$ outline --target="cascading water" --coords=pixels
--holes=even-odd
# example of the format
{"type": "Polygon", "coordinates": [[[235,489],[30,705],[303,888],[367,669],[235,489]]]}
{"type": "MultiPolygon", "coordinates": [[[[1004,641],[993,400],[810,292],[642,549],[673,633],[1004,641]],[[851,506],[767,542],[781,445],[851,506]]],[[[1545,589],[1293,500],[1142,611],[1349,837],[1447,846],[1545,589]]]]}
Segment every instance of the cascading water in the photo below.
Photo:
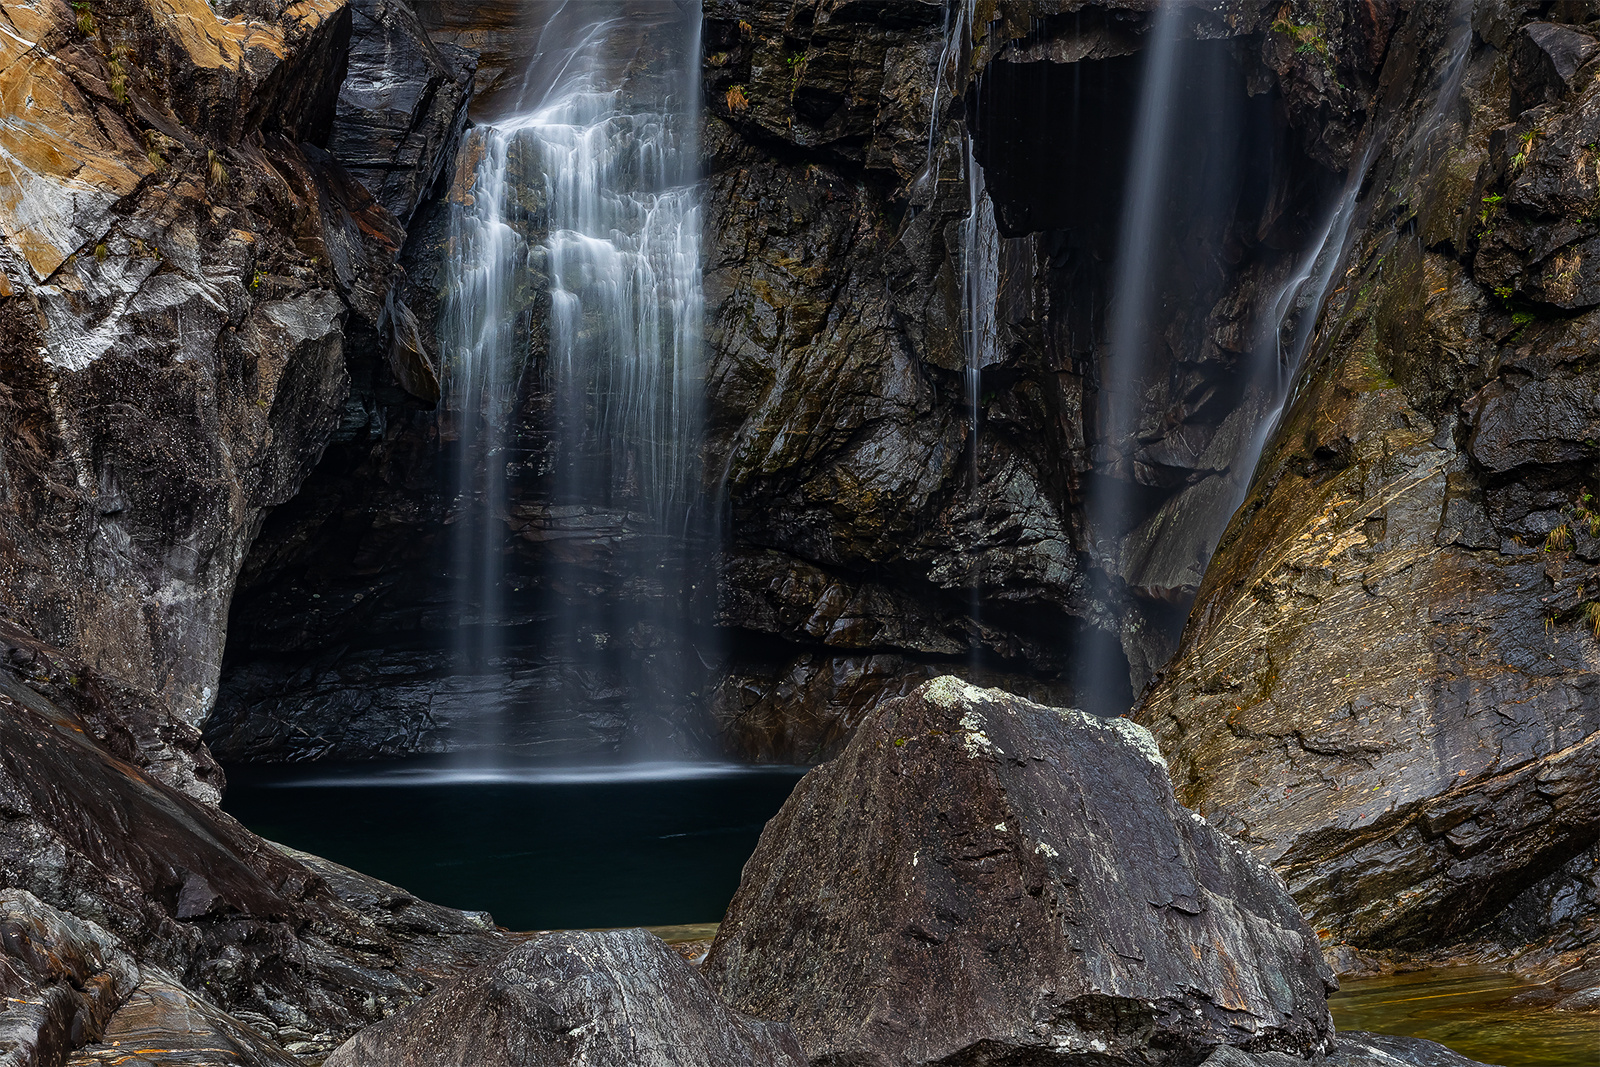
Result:
{"type": "Polygon", "coordinates": [[[503,566],[513,509],[526,536],[550,546],[552,559],[537,619],[560,670],[618,694],[610,747],[635,756],[657,754],[676,734],[699,650],[690,648],[685,588],[707,551],[707,508],[700,491],[702,328],[697,172],[699,13],[658,2],[542,4],[539,44],[517,94],[491,123],[475,128],[468,148],[478,159],[469,195],[458,196],[451,222],[453,268],[442,320],[447,371],[445,404],[460,434],[454,571],[460,578],[461,662],[478,697],[478,736],[467,744],[561,753],[583,742],[557,708],[531,706],[507,693],[518,688],[496,665],[503,631],[526,621],[506,614],[503,566]],[[508,468],[541,481],[547,503],[510,505],[508,468]],[[548,294],[547,324],[536,321],[540,294],[548,294]],[[549,406],[525,395],[536,380],[549,406]],[[544,415],[542,427],[527,428],[529,409],[544,415]],[[540,436],[555,445],[539,452],[540,436]]]}
{"type": "MultiPolygon", "coordinates": [[[[1114,582],[1107,588],[1107,605],[1117,604],[1116,579],[1131,593],[1169,597],[1185,587],[1192,592],[1235,510],[1243,503],[1256,464],[1292,398],[1292,386],[1348,251],[1358,213],[1358,197],[1394,116],[1381,112],[1366,130],[1340,195],[1303,256],[1254,316],[1258,325],[1233,374],[1231,408],[1205,445],[1200,477],[1168,495],[1153,511],[1139,499],[1164,476],[1154,469],[1141,434],[1157,442],[1168,429],[1151,421],[1173,406],[1156,395],[1166,383],[1154,374],[1157,347],[1170,344],[1180,362],[1184,345],[1199,350],[1197,339],[1177,337],[1162,324],[1163,258],[1172,255],[1167,232],[1180,231],[1219,254],[1241,181],[1237,162],[1225,145],[1249,142],[1226,103],[1225,55],[1192,33],[1182,4],[1159,6],[1152,21],[1117,247],[1107,343],[1100,376],[1100,437],[1094,456],[1097,472],[1087,499],[1092,558],[1114,582]],[[1208,215],[1225,225],[1210,231],[1208,215]]],[[[1470,37],[1465,5],[1457,8],[1447,55],[1436,80],[1434,110],[1399,155],[1414,155],[1430,143],[1444,114],[1458,94],[1470,37]]],[[[1106,693],[1117,687],[1115,658],[1089,656],[1079,682],[1087,692],[1106,693]]]]}
{"type": "MultiPolygon", "coordinates": [[[[982,516],[980,429],[982,416],[982,370],[1000,359],[995,311],[999,285],[1000,239],[993,206],[976,153],[969,120],[959,122],[961,160],[968,201],[960,229],[961,245],[956,254],[960,288],[960,314],[964,358],[963,379],[969,424],[971,506],[976,520],[982,516]]],[[[943,43],[935,72],[925,166],[920,180],[936,193],[940,160],[936,135],[942,119],[941,100],[948,88],[947,81],[960,81],[963,49],[972,47],[977,0],[950,0],[944,13],[943,43]]],[[[973,628],[972,653],[975,661],[982,657],[982,612],[983,574],[981,560],[974,555],[969,582],[969,617],[973,628]]]]}
{"type": "MultiPolygon", "coordinates": [[[[1244,500],[1258,462],[1293,398],[1293,387],[1332,286],[1349,252],[1359,195],[1378,152],[1389,138],[1387,116],[1367,131],[1356,160],[1352,162],[1340,196],[1301,263],[1279,289],[1261,322],[1261,330],[1252,348],[1248,388],[1258,397],[1259,417],[1232,467],[1231,492],[1210,543],[1214,545],[1225,525],[1244,500]]],[[[1446,114],[1459,98],[1471,39],[1470,3],[1459,0],[1455,6],[1447,50],[1434,87],[1434,103],[1426,120],[1417,126],[1398,156],[1405,157],[1430,149],[1446,114]]]]}
{"type": "Polygon", "coordinates": [[[1155,14],[1146,61],[1117,248],[1107,349],[1101,360],[1099,402],[1100,454],[1094,458],[1108,471],[1087,500],[1088,520],[1094,543],[1091,552],[1111,574],[1119,570],[1121,527],[1129,510],[1127,499],[1133,481],[1132,462],[1142,404],[1141,385],[1150,361],[1152,304],[1157,297],[1154,266],[1164,215],[1174,125],[1177,119],[1178,55],[1184,25],[1174,5],[1162,5],[1155,14]]]}

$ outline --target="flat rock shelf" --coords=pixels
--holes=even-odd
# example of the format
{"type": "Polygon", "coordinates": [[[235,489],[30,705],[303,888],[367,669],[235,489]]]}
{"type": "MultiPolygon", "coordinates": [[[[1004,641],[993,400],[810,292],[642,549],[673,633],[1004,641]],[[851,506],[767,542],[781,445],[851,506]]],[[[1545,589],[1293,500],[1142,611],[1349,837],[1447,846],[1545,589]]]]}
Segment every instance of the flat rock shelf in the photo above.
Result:
{"type": "Polygon", "coordinates": [[[723,913],[763,827],[789,794],[804,768],[696,763],[655,763],[556,768],[531,765],[476,767],[441,762],[407,761],[397,764],[231,768],[225,810],[268,839],[321,855],[406,888],[424,899],[491,913],[497,922],[513,929],[594,928],[716,921],[723,913]]]}

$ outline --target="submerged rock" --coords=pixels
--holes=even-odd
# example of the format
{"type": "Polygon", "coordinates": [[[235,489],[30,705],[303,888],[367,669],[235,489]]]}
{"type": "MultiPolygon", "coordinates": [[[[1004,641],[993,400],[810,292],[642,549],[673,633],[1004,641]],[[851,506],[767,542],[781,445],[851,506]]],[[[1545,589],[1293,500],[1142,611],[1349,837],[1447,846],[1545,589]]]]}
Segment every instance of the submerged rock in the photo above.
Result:
{"type": "Polygon", "coordinates": [[[1030,1062],[1193,1063],[1219,1044],[1308,1055],[1324,1048],[1332,1028],[1325,1000],[1333,982],[1312,934],[1277,878],[1175,801],[1152,737],[1131,722],[1047,707],[945,676],[873,711],[837,760],[811,771],[765,831],[703,969],[735,1008],[792,1023],[813,1062],[861,1065],[999,1061],[1010,1055],[1030,1062]]]}
{"type": "MultiPolygon", "coordinates": [[[[1317,1061],[1322,1067],[1484,1067],[1480,1063],[1453,1051],[1444,1045],[1426,1039],[1377,1034],[1360,1031],[1345,1031],[1337,1033],[1324,1057],[1317,1061]]],[[[1254,1054],[1227,1046],[1220,1048],[1205,1060],[1202,1067],[1303,1067],[1305,1061],[1283,1053],[1271,1052],[1254,1054]]]]}
{"type": "Polygon", "coordinates": [[[497,962],[467,974],[425,1001],[358,1034],[327,1059],[325,1067],[747,1067],[798,1067],[805,1060],[789,1027],[740,1015],[723,1004],[698,972],[658,938],[638,929],[600,933],[578,932],[545,935],[515,950],[497,962]]]}

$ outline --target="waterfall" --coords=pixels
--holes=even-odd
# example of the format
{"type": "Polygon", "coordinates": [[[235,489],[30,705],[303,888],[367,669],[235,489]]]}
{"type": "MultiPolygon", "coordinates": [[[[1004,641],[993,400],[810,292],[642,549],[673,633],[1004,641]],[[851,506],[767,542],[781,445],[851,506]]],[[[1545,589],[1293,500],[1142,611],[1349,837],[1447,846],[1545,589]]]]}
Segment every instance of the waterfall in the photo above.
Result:
{"type": "MultiPolygon", "coordinates": [[[[982,411],[982,370],[999,359],[996,313],[999,279],[999,235],[993,208],[986,189],[982,170],[975,156],[973,138],[964,125],[962,138],[969,208],[961,226],[962,245],[958,259],[962,291],[962,324],[966,402],[969,409],[972,503],[975,526],[982,524],[982,503],[980,457],[980,434],[982,411]]],[[[975,552],[969,589],[971,621],[974,629],[973,658],[981,657],[983,572],[981,558],[975,552]]]]}
{"type": "Polygon", "coordinates": [[[540,40],[519,87],[491,122],[473,130],[467,150],[478,158],[469,195],[458,197],[451,221],[452,260],[441,331],[446,357],[445,398],[460,435],[454,569],[460,583],[460,664],[475,680],[479,744],[507,745],[509,723],[534,740],[521,748],[560,750],[562,740],[525,723],[568,710],[524,706],[507,696],[510,681],[496,665],[507,626],[505,575],[512,476],[538,481],[546,505],[532,509],[520,496],[516,514],[551,551],[542,610],[549,653],[588,688],[626,693],[613,702],[629,710],[619,746],[642,756],[672,733],[692,688],[685,584],[706,551],[706,508],[700,489],[702,295],[698,189],[699,14],[638,2],[541,4],[540,40]]]}
{"type": "MultiPolygon", "coordinates": [[[[1154,264],[1163,221],[1177,105],[1179,51],[1184,25],[1175,4],[1164,4],[1155,11],[1145,61],[1115,255],[1107,342],[1100,361],[1098,401],[1099,443],[1093,458],[1104,471],[1087,489],[1085,505],[1089,557],[1110,576],[1121,575],[1122,542],[1130,513],[1144,373],[1150,364],[1149,350],[1156,341],[1149,326],[1156,290],[1154,264]]],[[[1081,687],[1097,708],[1113,708],[1119,702],[1110,695],[1121,691],[1123,667],[1113,657],[1091,651],[1079,666],[1081,687]]]]}
{"type": "MultiPolygon", "coordinates": [[[[1388,143],[1392,114],[1370,124],[1339,196],[1302,261],[1273,296],[1252,349],[1248,388],[1260,398],[1261,414],[1232,466],[1231,494],[1210,543],[1218,541],[1228,520],[1243,503],[1259,460],[1294,396],[1294,386],[1323,309],[1348,254],[1361,191],[1377,154],[1388,143]]],[[[1430,149],[1447,112],[1459,98],[1471,41],[1470,0],[1455,0],[1445,64],[1437,74],[1433,106],[1396,155],[1402,158],[1430,149]]]]}

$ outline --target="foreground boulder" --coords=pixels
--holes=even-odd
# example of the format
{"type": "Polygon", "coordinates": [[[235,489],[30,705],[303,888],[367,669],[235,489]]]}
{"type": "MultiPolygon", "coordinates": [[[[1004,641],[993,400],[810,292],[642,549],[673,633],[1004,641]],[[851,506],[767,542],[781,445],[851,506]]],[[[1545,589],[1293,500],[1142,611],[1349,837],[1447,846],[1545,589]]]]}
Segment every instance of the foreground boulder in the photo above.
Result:
{"type": "Polygon", "coordinates": [[[325,1067],[494,1067],[778,1067],[805,1063],[798,1043],[788,1027],[744,1017],[724,1006],[699,973],[663,942],[640,929],[602,933],[571,932],[544,936],[465,976],[414,1007],[359,1033],[327,1059],[325,1067]]]}
{"type": "Polygon", "coordinates": [[[1174,800],[1166,768],[1147,732],[1129,722],[1044,706],[944,677],[875,710],[837,760],[811,771],[763,833],[703,970],[733,1006],[758,1016],[791,1021],[813,1063],[869,1065],[987,1062],[1057,1062],[1196,1063],[1219,1045],[1308,1055],[1326,1047],[1332,1027],[1325,999],[1333,983],[1316,941],[1278,879],[1174,800]]]}

